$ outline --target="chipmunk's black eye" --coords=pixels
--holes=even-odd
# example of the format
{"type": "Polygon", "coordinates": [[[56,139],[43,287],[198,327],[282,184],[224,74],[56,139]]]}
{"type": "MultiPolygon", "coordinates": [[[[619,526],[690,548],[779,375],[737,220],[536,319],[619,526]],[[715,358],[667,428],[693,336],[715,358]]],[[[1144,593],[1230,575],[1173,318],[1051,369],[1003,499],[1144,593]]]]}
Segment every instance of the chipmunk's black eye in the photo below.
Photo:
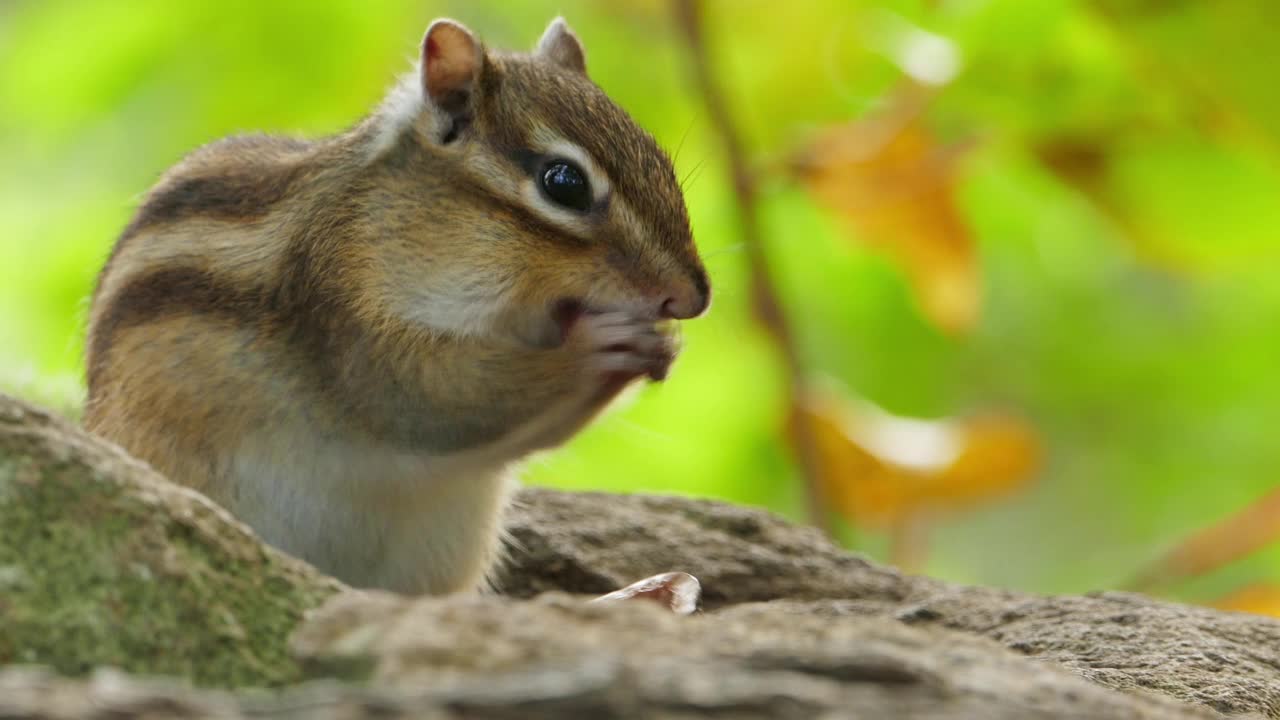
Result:
{"type": "Polygon", "coordinates": [[[553,160],[543,168],[541,179],[542,187],[548,197],[558,205],[581,212],[590,209],[592,202],[592,196],[589,184],[583,171],[574,164],[565,160],[553,160]]]}

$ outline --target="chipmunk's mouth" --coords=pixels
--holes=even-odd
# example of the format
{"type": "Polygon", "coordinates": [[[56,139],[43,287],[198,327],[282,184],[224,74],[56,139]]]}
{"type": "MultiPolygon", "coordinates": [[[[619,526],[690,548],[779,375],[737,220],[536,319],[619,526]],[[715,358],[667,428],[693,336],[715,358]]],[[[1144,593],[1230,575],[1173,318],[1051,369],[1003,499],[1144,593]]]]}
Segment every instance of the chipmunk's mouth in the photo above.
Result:
{"type": "Polygon", "coordinates": [[[551,317],[559,331],[560,342],[564,342],[575,324],[590,311],[582,301],[572,298],[562,298],[554,303],[551,309],[551,317]]]}

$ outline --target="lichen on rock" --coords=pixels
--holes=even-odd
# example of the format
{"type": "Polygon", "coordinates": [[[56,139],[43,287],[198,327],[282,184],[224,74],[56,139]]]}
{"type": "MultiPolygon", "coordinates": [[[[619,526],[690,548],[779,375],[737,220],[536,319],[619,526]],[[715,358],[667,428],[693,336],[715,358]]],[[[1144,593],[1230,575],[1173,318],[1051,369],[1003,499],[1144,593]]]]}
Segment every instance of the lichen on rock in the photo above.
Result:
{"type": "Polygon", "coordinates": [[[137,673],[179,676],[209,687],[275,686],[300,679],[300,670],[287,651],[286,638],[306,612],[342,588],[337,582],[263,545],[249,530],[203,496],[173,484],[111,444],[88,435],[63,420],[15,400],[0,395],[0,663],[43,664],[69,675],[84,675],[97,666],[113,666],[137,673]]]}

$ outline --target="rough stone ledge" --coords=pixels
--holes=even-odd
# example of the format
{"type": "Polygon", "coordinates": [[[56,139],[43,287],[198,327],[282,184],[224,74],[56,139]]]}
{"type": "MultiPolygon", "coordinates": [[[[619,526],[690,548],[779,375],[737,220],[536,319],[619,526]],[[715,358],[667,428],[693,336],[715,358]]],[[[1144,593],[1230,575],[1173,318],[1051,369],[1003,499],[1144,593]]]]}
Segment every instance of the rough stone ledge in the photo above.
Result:
{"type": "Polygon", "coordinates": [[[87,718],[484,718],[543,720],[572,717],[612,720],[719,718],[901,718],[905,720],[1067,720],[1208,720],[1221,715],[1162,697],[1111,691],[1047,663],[1034,662],[983,638],[940,628],[919,628],[873,618],[771,612],[768,605],[752,604],[694,617],[679,617],[646,602],[592,603],[554,592],[527,602],[495,597],[405,598],[376,593],[351,593],[336,597],[295,636],[295,650],[311,668],[356,672],[367,687],[325,681],[290,688],[280,694],[222,694],[102,671],[86,681],[67,680],[27,669],[0,670],[0,716],[9,720],[68,720],[87,718]]]}
{"type": "Polygon", "coordinates": [[[44,412],[0,395],[0,663],[40,662],[82,679],[65,679],[19,667],[0,670],[0,718],[244,717],[767,718],[863,716],[913,718],[1193,718],[1252,712],[1280,718],[1280,621],[1186,606],[1117,593],[1077,597],[1041,597],[905,576],[834,548],[816,533],[755,510],[680,498],[525,490],[510,522],[515,548],[497,586],[511,596],[412,600],[352,590],[261,544],[249,531],[198,493],[174,486],[120,450],[44,412]],[[597,595],[648,575],[673,570],[694,573],[706,591],[703,614],[680,618],[643,603],[591,604],[557,593],[520,601],[550,591],[597,595]],[[96,670],[115,665],[137,675],[173,675],[201,685],[238,688],[235,695],[96,670]],[[282,693],[246,692],[245,686],[283,686],[282,693]],[[297,680],[318,676],[346,679],[297,685],[297,680]],[[312,620],[301,620],[331,596],[312,620]]]}
{"type": "Polygon", "coordinates": [[[705,608],[712,612],[746,612],[834,618],[865,617],[889,619],[919,627],[939,627],[984,636],[1027,656],[1061,665],[1096,683],[1116,689],[1152,691],[1232,714],[1256,712],[1280,719],[1280,620],[1159,601],[1141,595],[1111,592],[1077,596],[1046,596],[950,584],[930,578],[908,576],[840,550],[812,529],[794,526],[768,513],[714,502],[676,497],[561,492],[526,488],[512,519],[513,548],[509,568],[498,586],[506,593],[525,597],[549,590],[594,594],[654,573],[676,570],[692,573],[703,585],[705,608]]]}

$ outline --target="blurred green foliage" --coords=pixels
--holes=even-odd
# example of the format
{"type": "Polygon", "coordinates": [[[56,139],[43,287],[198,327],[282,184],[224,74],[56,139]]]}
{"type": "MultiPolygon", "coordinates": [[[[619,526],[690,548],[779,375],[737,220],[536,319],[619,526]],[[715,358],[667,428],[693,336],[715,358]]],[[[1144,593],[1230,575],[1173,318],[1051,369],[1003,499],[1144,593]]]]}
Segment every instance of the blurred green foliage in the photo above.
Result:
{"type": "MultiPolygon", "coordinates": [[[[949,578],[1047,591],[1079,590],[1117,584],[1186,532],[1248,503],[1276,482],[1280,445],[1269,435],[1280,423],[1280,98],[1276,90],[1280,4],[1251,0],[938,0],[817,0],[788,3],[718,0],[708,3],[708,29],[717,71],[763,179],[763,218],[783,300],[811,369],[898,414],[933,418],[995,407],[1020,413],[1044,436],[1049,456],[1035,484],[1021,494],[937,526],[926,570],[949,578]],[[875,111],[903,73],[877,45],[875,31],[888,16],[945,39],[962,64],[928,109],[928,120],[945,138],[974,141],[958,181],[962,214],[974,238],[986,301],[978,326],[959,337],[941,333],[921,317],[899,267],[859,243],[777,167],[814,130],[875,111]],[[1089,174],[1085,184],[1045,163],[1046,149],[1065,144],[1089,174]]],[[[316,135],[336,131],[365,113],[409,62],[423,29],[435,15],[457,16],[495,47],[529,47],[552,16],[562,12],[585,40],[592,77],[673,152],[717,295],[712,313],[685,327],[686,351],[669,382],[646,389],[556,455],[534,462],[528,479],[561,487],[686,492],[758,504],[798,517],[804,495],[782,434],[787,402],[777,351],[749,314],[744,259],[720,147],[690,80],[686,55],[665,2],[560,0],[128,1],[9,0],[0,14],[0,387],[67,408],[80,402],[82,321],[94,275],[143,190],[186,150],[226,134],[257,129],[316,135]]],[[[1210,597],[1249,580],[1280,579],[1280,549],[1266,551],[1181,589],[1187,597],[1210,597]]],[[[883,539],[863,533],[857,546],[880,553],[883,539]]]]}

